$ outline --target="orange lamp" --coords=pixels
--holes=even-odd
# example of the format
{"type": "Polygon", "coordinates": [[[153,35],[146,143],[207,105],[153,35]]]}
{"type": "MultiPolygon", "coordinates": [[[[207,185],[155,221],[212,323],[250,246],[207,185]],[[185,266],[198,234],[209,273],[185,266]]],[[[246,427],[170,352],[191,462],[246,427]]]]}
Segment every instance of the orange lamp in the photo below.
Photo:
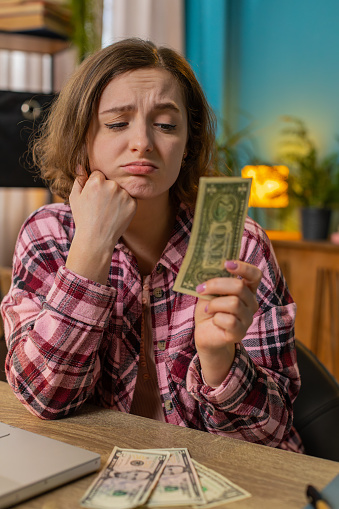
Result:
{"type": "Polygon", "coordinates": [[[247,165],[242,170],[242,177],[247,178],[252,178],[251,192],[249,202],[249,207],[278,208],[288,207],[288,186],[287,179],[289,174],[289,170],[286,166],[280,165],[276,166],[258,165],[247,165]]]}

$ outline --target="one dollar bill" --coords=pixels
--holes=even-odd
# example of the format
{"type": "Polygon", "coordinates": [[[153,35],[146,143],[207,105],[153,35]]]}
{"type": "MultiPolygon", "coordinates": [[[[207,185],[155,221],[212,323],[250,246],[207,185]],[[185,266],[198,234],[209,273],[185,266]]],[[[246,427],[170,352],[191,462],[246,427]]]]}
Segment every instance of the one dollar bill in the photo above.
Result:
{"type": "MultiPolygon", "coordinates": [[[[216,277],[229,277],[230,273],[224,268],[224,260],[233,260],[238,258],[240,250],[245,220],[247,214],[249,197],[251,185],[251,179],[232,177],[201,177],[199,181],[199,188],[191,235],[186,254],[182,263],[173,288],[174,291],[199,297],[203,297],[196,292],[197,285],[216,277]]],[[[203,296],[208,299],[213,296],[203,296]]]]}
{"type": "Polygon", "coordinates": [[[192,459],[193,464],[198,474],[203,490],[206,502],[203,506],[197,505],[194,509],[209,509],[228,503],[233,502],[250,497],[250,493],[233,483],[228,479],[213,470],[208,468],[192,459]]]}
{"type": "Polygon", "coordinates": [[[114,507],[114,509],[128,509],[137,507],[145,504],[156,485],[170,457],[170,453],[165,451],[154,452],[124,449],[116,447],[113,450],[105,467],[94,481],[85,494],[81,501],[81,505],[88,508],[107,509],[114,507]]]}

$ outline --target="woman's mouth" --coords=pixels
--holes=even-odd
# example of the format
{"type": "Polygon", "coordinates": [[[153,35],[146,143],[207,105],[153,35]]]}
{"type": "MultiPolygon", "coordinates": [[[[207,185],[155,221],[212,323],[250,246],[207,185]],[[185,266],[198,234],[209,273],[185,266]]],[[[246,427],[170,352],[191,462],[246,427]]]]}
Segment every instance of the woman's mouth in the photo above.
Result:
{"type": "Polygon", "coordinates": [[[135,161],[126,164],[122,166],[123,170],[127,173],[135,175],[147,175],[152,173],[156,171],[157,170],[157,166],[156,166],[152,163],[149,161],[135,161]]]}

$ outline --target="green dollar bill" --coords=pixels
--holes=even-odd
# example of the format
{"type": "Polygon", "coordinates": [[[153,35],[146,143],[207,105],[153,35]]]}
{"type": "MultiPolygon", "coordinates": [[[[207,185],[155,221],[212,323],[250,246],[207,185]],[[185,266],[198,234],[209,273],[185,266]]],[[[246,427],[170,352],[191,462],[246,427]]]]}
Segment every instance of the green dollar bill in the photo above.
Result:
{"type": "Polygon", "coordinates": [[[177,506],[199,504],[204,504],[205,500],[199,478],[195,469],[188,451],[186,448],[173,448],[162,450],[170,453],[170,457],[163,471],[159,480],[145,507],[177,506]]]}
{"type": "Polygon", "coordinates": [[[208,468],[194,460],[192,461],[197,472],[201,483],[206,501],[205,505],[199,505],[195,506],[195,509],[209,509],[228,503],[233,502],[247,498],[251,496],[247,491],[241,488],[220,474],[213,470],[208,468]]]}
{"type": "Polygon", "coordinates": [[[170,453],[165,451],[159,452],[152,452],[127,449],[123,449],[115,447],[105,467],[99,474],[87,491],[81,501],[81,505],[87,508],[108,509],[114,507],[114,509],[128,509],[140,506],[146,503],[146,502],[157,483],[166,464],[170,457],[170,453]]]}
{"type": "MultiPolygon", "coordinates": [[[[247,212],[251,184],[251,180],[238,177],[201,177],[199,181],[199,188],[192,230],[188,248],[174,285],[174,291],[201,297],[195,290],[197,285],[216,277],[229,277],[230,273],[224,268],[224,261],[237,259],[239,255],[245,220],[247,212]]],[[[203,296],[208,299],[212,296],[203,296]]]]}

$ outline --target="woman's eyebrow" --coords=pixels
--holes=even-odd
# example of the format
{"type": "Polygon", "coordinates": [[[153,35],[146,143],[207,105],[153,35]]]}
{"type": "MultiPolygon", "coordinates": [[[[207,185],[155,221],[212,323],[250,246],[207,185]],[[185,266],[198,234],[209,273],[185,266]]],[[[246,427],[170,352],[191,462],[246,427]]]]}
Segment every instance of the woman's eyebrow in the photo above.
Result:
{"type": "MultiPolygon", "coordinates": [[[[109,113],[123,113],[133,111],[137,110],[135,109],[137,108],[133,105],[120,105],[118,106],[114,106],[103,111],[99,112],[99,115],[103,115],[109,113]]],[[[152,109],[156,111],[159,110],[157,111],[171,110],[177,113],[180,113],[180,110],[178,106],[173,102],[161,102],[155,104],[152,109]]]]}
{"type": "Polygon", "coordinates": [[[159,103],[155,104],[154,109],[155,110],[170,110],[180,113],[180,110],[178,106],[173,102],[166,102],[162,103],[159,103]]]}
{"type": "Polygon", "coordinates": [[[109,113],[122,113],[132,111],[136,110],[134,109],[136,108],[132,105],[119,105],[121,106],[117,106],[106,109],[108,110],[101,111],[100,110],[99,115],[101,115],[109,113]]]}

